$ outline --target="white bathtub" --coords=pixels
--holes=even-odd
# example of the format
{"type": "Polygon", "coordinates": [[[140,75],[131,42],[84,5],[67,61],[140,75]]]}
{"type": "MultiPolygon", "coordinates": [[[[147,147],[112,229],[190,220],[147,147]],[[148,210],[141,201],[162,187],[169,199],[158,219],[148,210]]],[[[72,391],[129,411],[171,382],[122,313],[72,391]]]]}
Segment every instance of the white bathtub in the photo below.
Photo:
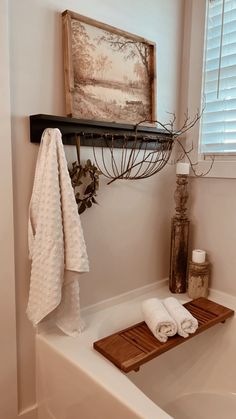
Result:
{"type": "MultiPolygon", "coordinates": [[[[37,368],[37,396],[39,419],[133,419],[137,418],[150,419],[236,419],[236,332],[232,333],[236,328],[235,318],[227,320],[225,324],[220,324],[142,366],[139,371],[125,375],[93,349],[93,342],[111,333],[142,320],[140,301],[153,295],[163,299],[169,294],[166,285],[163,283],[104,302],[83,311],[83,316],[86,322],[86,329],[79,338],[66,337],[48,325],[44,326],[36,338],[37,368]]],[[[210,298],[233,309],[236,308],[235,298],[213,291],[210,298]]],[[[178,296],[182,302],[187,301],[186,296],[178,296]]]]}

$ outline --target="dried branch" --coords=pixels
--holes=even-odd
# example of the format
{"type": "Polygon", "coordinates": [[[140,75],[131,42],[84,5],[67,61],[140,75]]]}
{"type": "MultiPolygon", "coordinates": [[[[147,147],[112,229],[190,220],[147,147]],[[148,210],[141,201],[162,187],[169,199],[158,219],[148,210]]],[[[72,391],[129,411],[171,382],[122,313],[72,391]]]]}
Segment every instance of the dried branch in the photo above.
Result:
{"type": "Polygon", "coordinates": [[[174,145],[179,145],[181,152],[175,162],[186,158],[190,165],[194,176],[199,177],[206,176],[211,170],[214,163],[214,158],[212,158],[209,168],[206,172],[198,173],[197,170],[198,162],[194,162],[192,158],[192,154],[194,147],[192,143],[187,149],[183,142],[184,135],[196,125],[202,116],[204,110],[204,106],[202,111],[197,110],[197,113],[191,118],[187,109],[185,113],[183,122],[180,128],[176,130],[175,127],[177,118],[175,113],[168,113],[171,117],[167,123],[163,123],[158,120],[151,120],[145,119],[136,124],[133,135],[123,136],[123,145],[120,165],[116,159],[114,152],[114,139],[117,134],[112,135],[111,142],[109,134],[102,137],[107,139],[106,146],[110,149],[111,165],[111,169],[107,167],[102,147],[102,162],[104,171],[98,163],[94,146],[93,149],[96,163],[100,171],[107,177],[111,179],[107,184],[112,184],[115,180],[124,178],[129,179],[141,179],[149,177],[161,170],[168,162],[174,145]],[[161,127],[165,133],[169,134],[168,138],[162,142],[156,134],[147,135],[143,136],[139,129],[140,125],[147,122],[161,127]],[[151,151],[147,151],[148,141],[156,141],[155,148],[151,151]],[[128,141],[130,146],[130,140],[133,140],[131,148],[128,148],[128,141]]]}
{"type": "Polygon", "coordinates": [[[201,112],[199,112],[199,109],[192,119],[191,120],[187,110],[185,114],[185,118],[183,124],[178,131],[173,131],[173,137],[176,138],[183,135],[197,124],[197,123],[201,118],[204,110],[203,108],[201,112]]]}
{"type": "Polygon", "coordinates": [[[185,157],[187,158],[193,173],[195,177],[203,177],[207,175],[211,170],[213,166],[214,162],[214,156],[211,157],[211,163],[209,169],[205,172],[200,173],[200,174],[196,172],[195,167],[193,166],[198,166],[198,162],[196,162],[194,163],[191,159],[189,155],[193,148],[190,149],[190,151],[186,150],[183,145],[179,139],[177,139],[177,141],[178,145],[182,148],[184,156],[185,157]]]}
{"type": "MultiPolygon", "coordinates": [[[[174,160],[174,164],[175,164],[179,162],[184,159],[185,155],[185,153],[189,154],[193,151],[194,147],[193,148],[193,143],[192,143],[190,148],[189,149],[184,151],[185,152],[181,151],[183,152],[174,160]]],[[[178,144],[178,142],[174,143],[177,144],[178,144]]],[[[193,163],[194,165],[196,164],[194,163],[193,163]]]]}

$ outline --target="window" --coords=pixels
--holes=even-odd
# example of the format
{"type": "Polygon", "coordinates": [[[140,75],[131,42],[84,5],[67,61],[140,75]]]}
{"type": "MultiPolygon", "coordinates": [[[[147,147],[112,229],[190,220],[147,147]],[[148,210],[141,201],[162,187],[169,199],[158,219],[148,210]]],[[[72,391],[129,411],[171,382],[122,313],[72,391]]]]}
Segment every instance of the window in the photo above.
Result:
{"type": "Polygon", "coordinates": [[[202,118],[201,124],[200,153],[205,154],[231,154],[236,153],[236,0],[207,0],[207,13],[206,17],[204,66],[203,77],[203,100],[205,104],[205,109],[202,118]]]}

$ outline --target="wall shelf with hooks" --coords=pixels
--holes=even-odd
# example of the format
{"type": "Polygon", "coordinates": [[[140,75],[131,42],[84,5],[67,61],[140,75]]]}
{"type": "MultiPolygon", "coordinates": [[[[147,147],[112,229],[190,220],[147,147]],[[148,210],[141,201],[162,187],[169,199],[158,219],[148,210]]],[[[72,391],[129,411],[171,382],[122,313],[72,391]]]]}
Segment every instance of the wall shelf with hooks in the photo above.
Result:
{"type": "MultiPolygon", "coordinates": [[[[109,123],[101,121],[93,121],[67,117],[55,116],[42,114],[30,115],[30,138],[32,143],[40,143],[42,132],[47,128],[59,128],[62,134],[63,143],[67,145],[75,145],[75,136],[80,135],[80,145],[85,146],[106,147],[108,141],[112,137],[115,148],[122,148],[124,136],[128,139],[127,148],[132,148],[132,145],[135,138],[135,125],[127,124],[109,123]]],[[[144,147],[150,150],[156,149],[158,141],[162,146],[165,142],[169,144],[172,140],[172,135],[165,131],[152,126],[147,126],[139,125],[137,133],[137,140],[144,143],[141,147],[144,147]]]]}
{"type": "Polygon", "coordinates": [[[152,125],[146,126],[141,124],[135,125],[85,120],[74,118],[39,114],[30,116],[30,134],[31,142],[36,143],[40,143],[41,138],[43,131],[47,128],[58,128],[61,132],[62,136],[62,140],[65,145],[76,145],[78,158],[80,162],[80,146],[88,146],[93,148],[93,154],[96,166],[103,175],[112,180],[108,183],[118,179],[141,179],[149,177],[160,171],[167,163],[170,157],[174,140],[172,133],[152,125]],[[115,152],[115,149],[121,149],[121,155],[115,152]]]}

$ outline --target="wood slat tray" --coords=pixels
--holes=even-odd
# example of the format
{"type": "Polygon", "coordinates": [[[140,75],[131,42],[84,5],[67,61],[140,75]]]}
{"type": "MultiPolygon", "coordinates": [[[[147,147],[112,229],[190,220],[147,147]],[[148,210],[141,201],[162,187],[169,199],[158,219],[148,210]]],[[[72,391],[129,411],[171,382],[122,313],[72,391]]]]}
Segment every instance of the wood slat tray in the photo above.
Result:
{"type": "Polygon", "coordinates": [[[138,323],[128,328],[115,333],[109,336],[94,342],[94,349],[96,350],[109,360],[125,373],[129,372],[132,370],[138,370],[141,365],[195,336],[208,329],[218,323],[223,322],[228,318],[234,315],[234,311],[205,298],[201,297],[184,304],[187,310],[198,320],[199,326],[196,332],[187,338],[184,338],[178,335],[171,337],[164,343],[159,342],[154,336],[147,326],[145,322],[138,323]]]}

